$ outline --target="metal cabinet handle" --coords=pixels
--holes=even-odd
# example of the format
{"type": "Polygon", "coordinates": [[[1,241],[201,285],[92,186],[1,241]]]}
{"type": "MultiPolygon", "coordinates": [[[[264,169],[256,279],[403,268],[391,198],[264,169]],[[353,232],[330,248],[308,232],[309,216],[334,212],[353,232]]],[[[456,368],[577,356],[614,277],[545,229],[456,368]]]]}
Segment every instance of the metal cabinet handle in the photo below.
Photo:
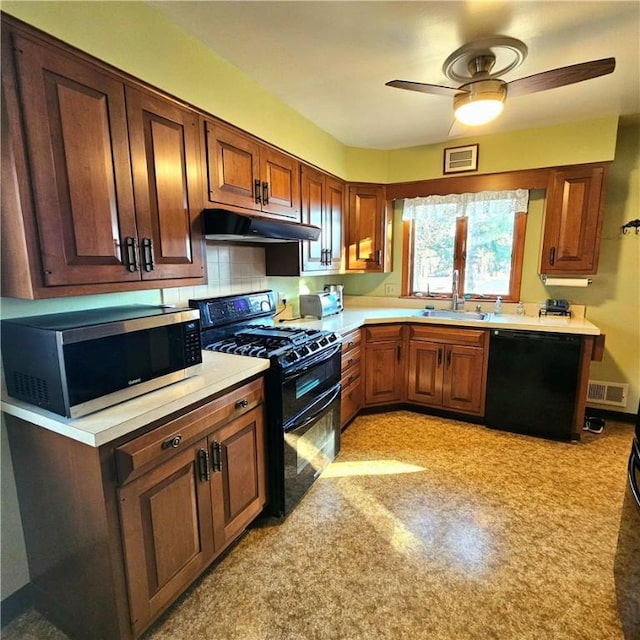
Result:
{"type": "Polygon", "coordinates": [[[552,266],[555,264],[555,260],[556,248],[554,247],[553,246],[550,250],[550,254],[549,261],[552,266]]]}
{"type": "Polygon", "coordinates": [[[441,346],[438,350],[438,356],[437,363],[439,367],[442,363],[442,348],[441,346]]]}
{"type": "Polygon", "coordinates": [[[447,348],[447,367],[450,367],[451,363],[452,354],[450,348],[447,348]]]}
{"type": "Polygon", "coordinates": [[[209,481],[210,477],[209,464],[209,458],[208,453],[206,449],[200,449],[198,452],[198,466],[199,478],[201,482],[209,481]]]}
{"type": "Polygon", "coordinates": [[[153,255],[153,243],[151,238],[146,237],[142,239],[141,247],[142,245],[142,259],[143,257],[142,265],[144,270],[148,272],[153,270],[154,266],[153,255]]]}
{"type": "Polygon", "coordinates": [[[177,448],[180,444],[182,440],[182,434],[178,434],[162,442],[161,447],[162,449],[177,448]]]}
{"type": "Polygon", "coordinates": [[[376,263],[377,265],[381,265],[382,263],[382,250],[378,249],[376,252],[376,263]]]}
{"type": "Polygon", "coordinates": [[[235,403],[235,407],[236,409],[245,408],[248,406],[249,402],[247,399],[243,399],[241,400],[240,400],[235,403]]]}
{"type": "Polygon", "coordinates": [[[221,450],[222,446],[218,441],[214,441],[212,445],[212,468],[214,472],[218,472],[222,471],[222,459],[221,450]]]}
{"type": "Polygon", "coordinates": [[[138,270],[137,250],[138,250],[136,238],[132,237],[127,237],[124,239],[125,255],[125,265],[128,271],[133,272],[138,270]]]}
{"type": "Polygon", "coordinates": [[[266,180],[262,184],[262,201],[263,205],[267,205],[269,202],[269,184],[266,180]]]}
{"type": "Polygon", "coordinates": [[[398,363],[401,359],[401,356],[402,348],[399,344],[396,348],[397,352],[397,359],[398,363]]]}
{"type": "Polygon", "coordinates": [[[261,185],[260,180],[256,179],[254,182],[254,197],[256,205],[261,203],[260,188],[261,185]]]}

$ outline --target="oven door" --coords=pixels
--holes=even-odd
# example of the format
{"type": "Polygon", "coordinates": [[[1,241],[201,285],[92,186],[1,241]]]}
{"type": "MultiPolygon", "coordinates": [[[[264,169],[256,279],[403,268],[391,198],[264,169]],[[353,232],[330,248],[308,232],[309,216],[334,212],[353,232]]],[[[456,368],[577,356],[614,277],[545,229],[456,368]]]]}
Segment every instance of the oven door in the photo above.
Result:
{"type": "Polygon", "coordinates": [[[340,447],[340,396],[341,388],[339,383],[322,395],[300,415],[284,429],[284,513],[288,514],[311,486],[316,479],[338,454],[340,447]]]}
{"type": "Polygon", "coordinates": [[[281,423],[286,430],[293,421],[299,423],[301,415],[309,413],[309,407],[316,402],[319,397],[324,395],[340,381],[341,369],[341,344],[338,343],[284,370],[281,382],[282,406],[281,423]]]}

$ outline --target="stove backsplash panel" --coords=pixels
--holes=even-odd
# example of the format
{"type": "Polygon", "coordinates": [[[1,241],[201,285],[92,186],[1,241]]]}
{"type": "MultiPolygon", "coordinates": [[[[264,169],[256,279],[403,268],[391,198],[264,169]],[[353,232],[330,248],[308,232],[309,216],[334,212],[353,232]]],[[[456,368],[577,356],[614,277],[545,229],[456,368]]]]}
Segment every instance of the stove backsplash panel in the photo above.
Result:
{"type": "Polygon", "coordinates": [[[221,296],[233,294],[264,290],[269,288],[266,273],[264,248],[257,246],[243,246],[222,242],[206,241],[208,284],[200,286],[171,288],[162,290],[162,299],[164,304],[186,305],[189,299],[221,296]]]}

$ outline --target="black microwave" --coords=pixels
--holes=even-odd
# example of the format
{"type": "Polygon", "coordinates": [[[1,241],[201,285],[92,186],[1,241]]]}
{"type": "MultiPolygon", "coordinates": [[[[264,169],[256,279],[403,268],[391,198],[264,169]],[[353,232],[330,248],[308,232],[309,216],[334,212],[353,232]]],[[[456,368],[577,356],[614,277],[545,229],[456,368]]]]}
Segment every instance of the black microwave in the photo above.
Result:
{"type": "Polygon", "coordinates": [[[77,418],[197,374],[202,360],[200,333],[199,310],[145,305],[131,305],[1,320],[2,355],[6,388],[9,396],[67,417],[77,418]]]}

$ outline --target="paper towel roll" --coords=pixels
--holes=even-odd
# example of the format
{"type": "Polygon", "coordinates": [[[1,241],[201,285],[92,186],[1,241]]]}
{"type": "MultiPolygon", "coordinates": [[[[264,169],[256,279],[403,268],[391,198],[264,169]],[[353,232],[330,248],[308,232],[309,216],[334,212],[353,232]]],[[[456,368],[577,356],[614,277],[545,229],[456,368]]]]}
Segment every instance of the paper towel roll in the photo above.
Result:
{"type": "Polygon", "coordinates": [[[579,287],[586,287],[593,281],[589,278],[565,278],[549,277],[543,276],[542,278],[545,285],[548,286],[556,286],[579,287]]]}

